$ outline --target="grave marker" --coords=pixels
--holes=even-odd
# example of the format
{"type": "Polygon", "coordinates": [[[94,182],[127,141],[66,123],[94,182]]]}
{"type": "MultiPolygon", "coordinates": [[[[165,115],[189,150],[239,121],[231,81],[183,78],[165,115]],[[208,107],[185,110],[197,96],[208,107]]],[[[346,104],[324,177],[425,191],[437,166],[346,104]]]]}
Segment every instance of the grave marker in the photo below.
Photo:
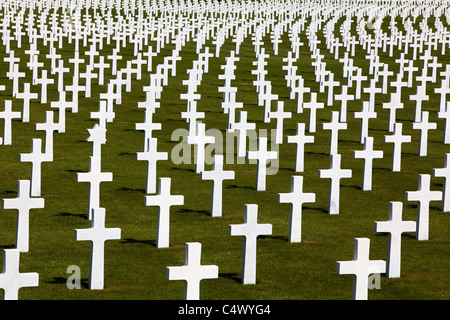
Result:
{"type": "Polygon", "coordinates": [[[159,206],[158,217],[157,237],[156,244],[157,248],[169,248],[170,217],[170,206],[177,206],[184,204],[184,195],[170,195],[171,183],[171,178],[159,178],[159,191],[157,195],[145,196],[145,206],[159,206]]]}
{"type": "Polygon", "coordinates": [[[91,227],[87,229],[75,229],[75,241],[91,241],[90,269],[89,282],[89,289],[94,290],[100,290],[104,289],[104,253],[105,241],[110,240],[119,240],[121,237],[121,228],[105,228],[105,209],[97,207],[92,209],[92,220],[91,227]]]}
{"type": "Polygon", "coordinates": [[[201,265],[201,243],[195,242],[187,242],[185,249],[185,265],[176,267],[167,267],[166,276],[168,280],[185,280],[184,295],[184,300],[200,300],[200,281],[204,279],[214,279],[218,278],[218,266],[214,265],[201,265]]]}
{"type": "Polygon", "coordinates": [[[374,226],[375,232],[389,233],[388,243],[386,276],[389,278],[396,278],[400,277],[401,261],[401,235],[405,232],[415,232],[416,228],[416,221],[403,221],[402,218],[403,202],[390,202],[389,211],[389,221],[375,222],[374,226]]]}
{"type": "Polygon", "coordinates": [[[30,198],[31,186],[29,180],[18,180],[18,193],[16,198],[10,199],[3,199],[3,209],[17,209],[17,221],[16,244],[16,248],[21,252],[29,252],[29,213],[31,209],[40,209],[44,208],[44,198],[30,198]]]}
{"type": "Polygon", "coordinates": [[[303,203],[314,203],[316,198],[315,193],[303,193],[303,176],[291,176],[291,193],[278,193],[278,201],[281,203],[291,203],[290,223],[289,232],[289,242],[301,242],[302,209],[303,203]]]}
{"type": "Polygon", "coordinates": [[[229,232],[230,236],[244,236],[244,245],[242,269],[242,276],[241,280],[242,284],[256,284],[256,266],[257,244],[257,237],[261,235],[272,235],[272,224],[258,224],[257,220],[258,212],[258,205],[254,204],[245,204],[245,220],[243,224],[237,225],[229,225],[229,232]]]}

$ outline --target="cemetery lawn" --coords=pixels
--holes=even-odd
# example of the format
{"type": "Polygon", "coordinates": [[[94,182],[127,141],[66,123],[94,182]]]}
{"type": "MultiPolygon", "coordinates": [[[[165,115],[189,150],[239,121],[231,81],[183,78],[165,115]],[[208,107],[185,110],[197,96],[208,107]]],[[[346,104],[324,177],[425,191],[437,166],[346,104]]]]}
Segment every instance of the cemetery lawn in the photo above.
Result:
{"type": "MultiPolygon", "coordinates": [[[[342,156],[342,169],[352,169],[352,178],[341,180],[340,215],[328,215],[328,197],[329,179],[319,179],[318,170],[330,168],[329,144],[330,132],[322,129],[322,123],[330,122],[332,111],[339,111],[340,103],[335,99],[332,107],[326,105],[326,93],[318,93],[318,100],[325,103],[325,108],[317,112],[317,130],[314,144],[305,144],[305,172],[294,172],[295,144],[286,143],[286,136],[295,135],[297,122],[309,123],[309,112],[296,113],[296,100],[290,100],[282,66],[290,48],[288,34],[284,33],[278,56],[274,56],[269,34],[264,38],[266,52],[270,54],[266,68],[273,90],[293,117],[284,121],[284,142],[279,147],[279,168],[276,174],[267,176],[267,191],[256,191],[256,164],[236,157],[235,150],[223,150],[235,163],[225,162],[224,170],[235,170],[235,179],[223,182],[223,217],[210,218],[211,181],[202,180],[195,170],[195,164],[174,164],[170,154],[180,141],[172,141],[172,133],[179,128],[188,129],[188,123],[179,116],[186,108],[186,101],[178,98],[187,89],[182,83],[197,56],[195,42],[191,41],[182,48],[175,76],[171,76],[161,95],[160,104],[153,117],[153,122],[162,124],[162,130],[152,132],[158,140],[158,151],[168,152],[169,161],[158,161],[157,176],[172,178],[171,194],[184,195],[184,205],[172,207],[170,219],[170,248],[156,249],[157,207],[145,207],[147,161],[137,161],[135,154],[143,149],[143,132],[135,130],[135,124],[144,121],[144,110],[137,107],[138,102],[146,101],[143,86],[149,86],[149,73],[143,71],[141,81],[133,78],[131,92],[122,91],[122,103],[114,105],[115,119],[107,124],[106,144],[102,145],[102,172],[113,172],[113,181],[102,183],[100,203],[106,210],[106,227],[121,228],[121,239],[105,242],[105,290],[88,290],[90,242],[75,241],[75,229],[89,228],[91,224],[87,217],[89,183],[77,182],[77,172],[89,172],[89,158],[92,153],[92,144],[86,141],[88,132],[98,121],[90,118],[90,112],[98,111],[100,93],[105,93],[111,76],[107,70],[103,86],[93,81],[91,99],[79,94],[79,113],[66,112],[66,133],[54,133],[54,161],[42,164],[42,196],[45,200],[45,208],[30,211],[30,251],[21,255],[20,272],[39,272],[39,287],[20,289],[19,299],[148,299],[153,300],[182,299],[184,282],[166,280],[166,267],[185,264],[185,242],[202,242],[202,264],[219,266],[219,279],[201,281],[200,295],[203,300],[228,299],[246,300],[352,299],[352,276],[336,274],[336,261],[352,260],[354,238],[366,237],[371,239],[370,259],[386,260],[388,235],[374,232],[374,222],[389,220],[389,201],[403,201],[403,220],[416,220],[417,202],[405,201],[405,192],[418,190],[418,174],[432,174],[433,168],[443,168],[444,154],[450,152],[450,146],[443,143],[444,120],[436,117],[440,98],[433,90],[440,85],[440,78],[426,87],[431,99],[423,102],[423,110],[430,111],[430,122],[437,123],[438,129],[429,131],[428,157],[418,157],[419,131],[412,129],[415,103],[407,98],[416,91],[415,87],[402,89],[404,108],[397,111],[397,120],[403,124],[403,134],[411,135],[413,142],[403,144],[401,172],[391,172],[392,144],[383,142],[387,132],[388,110],[382,108],[382,103],[389,102],[389,94],[376,94],[377,119],[370,119],[369,135],[374,137],[374,150],[383,150],[384,158],[374,160],[373,191],[361,191],[363,159],[354,159],[353,152],[364,148],[359,139],[361,120],[353,118],[353,112],[361,111],[362,101],[368,101],[368,94],[363,93],[360,100],[348,102],[348,128],[339,132],[339,152],[342,156]],[[257,285],[241,285],[243,238],[229,236],[229,225],[244,223],[244,204],[258,204],[258,222],[273,224],[272,235],[259,237],[257,245],[257,285]],[[290,204],[278,203],[278,193],[291,192],[291,175],[303,175],[305,192],[316,193],[316,202],[303,205],[302,243],[288,243],[290,204]],[[66,283],[70,275],[66,270],[71,265],[80,266],[82,280],[81,289],[68,290],[66,283]]],[[[441,202],[430,202],[430,241],[417,241],[414,233],[405,233],[402,238],[402,266],[400,279],[390,279],[382,276],[379,289],[369,290],[369,300],[449,299],[450,275],[450,214],[441,211],[441,202]]],[[[45,139],[45,132],[35,130],[35,124],[45,122],[45,111],[51,110],[50,101],[59,101],[56,82],[49,87],[47,104],[32,99],[30,123],[13,120],[13,142],[11,146],[2,145],[0,155],[0,193],[2,198],[16,198],[18,180],[30,179],[31,163],[19,162],[19,154],[31,152],[31,138],[45,139]]],[[[221,108],[222,94],[216,89],[224,84],[218,77],[223,71],[221,67],[235,46],[229,37],[221,49],[219,57],[209,58],[209,72],[204,74],[199,89],[198,110],[205,112],[206,129],[219,129],[225,138],[228,117],[221,108]]],[[[236,100],[243,103],[249,122],[256,123],[257,130],[267,129],[271,141],[270,130],[275,128],[275,122],[263,123],[263,107],[258,106],[253,74],[255,54],[250,35],[241,45],[232,85],[238,88],[236,100]]],[[[16,210],[0,209],[0,247],[15,248],[16,210]]],[[[295,63],[311,92],[318,92],[309,46],[301,46],[301,56],[295,63]]],[[[11,97],[12,82],[5,76],[8,67],[5,50],[0,50],[0,77],[7,90],[0,93],[2,101],[13,100],[13,110],[21,111],[21,100],[11,97]]],[[[327,50],[322,33],[318,31],[320,52],[338,82],[347,84],[342,74],[342,64],[327,50]]],[[[26,67],[28,43],[26,35],[21,49],[12,40],[11,47],[21,59],[20,68],[27,76],[20,81],[31,82],[31,71],[26,67]]],[[[380,50],[380,60],[397,73],[400,54],[396,49],[393,57],[380,50]]],[[[353,62],[368,73],[367,53],[358,44],[353,62]]],[[[67,60],[73,58],[74,47],[65,40],[63,48],[58,50],[67,66],[73,67],[67,60]]],[[[127,60],[134,59],[132,43],[119,51],[123,57],[117,68],[124,68],[127,60]]],[[[49,71],[48,49],[39,38],[39,59],[49,71]]],[[[175,47],[168,43],[153,60],[154,69],[175,47]]],[[[439,47],[433,53],[444,66],[450,62],[449,54],[441,56],[439,47]]],[[[432,190],[442,190],[444,179],[432,177],[432,190]]],[[[110,55],[114,46],[105,45],[100,55],[110,55]]],[[[64,77],[64,84],[71,84],[72,78],[67,72],[64,77]]],[[[209,39],[205,44],[213,53],[216,48],[209,39]]],[[[301,41],[307,44],[306,33],[301,33],[301,41]]],[[[80,56],[89,48],[80,47],[80,56]]],[[[411,59],[411,51],[405,58],[411,59]]]]}

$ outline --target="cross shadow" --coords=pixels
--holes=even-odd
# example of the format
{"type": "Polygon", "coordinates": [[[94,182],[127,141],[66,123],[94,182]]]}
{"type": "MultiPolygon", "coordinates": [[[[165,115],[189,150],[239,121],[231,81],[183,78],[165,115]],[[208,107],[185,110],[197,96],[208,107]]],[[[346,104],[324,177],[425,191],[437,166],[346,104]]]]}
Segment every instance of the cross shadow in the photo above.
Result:
{"type": "Polygon", "coordinates": [[[0,194],[4,195],[8,195],[12,194],[17,195],[17,191],[7,190],[4,191],[0,193],[0,194]]]}
{"type": "Polygon", "coordinates": [[[220,277],[232,280],[240,284],[241,284],[241,277],[236,273],[219,273],[219,277],[220,277]]]}
{"type": "Polygon", "coordinates": [[[184,208],[179,208],[178,210],[177,208],[177,213],[195,213],[204,214],[208,216],[210,216],[211,215],[210,210],[200,210],[184,208]]]}
{"type": "Polygon", "coordinates": [[[172,170],[178,170],[187,171],[191,172],[196,173],[195,169],[189,168],[183,168],[175,167],[171,167],[172,170]]]}
{"type": "Polygon", "coordinates": [[[120,187],[116,190],[118,191],[133,192],[147,193],[146,192],[146,190],[141,188],[132,188],[124,187],[120,187]]]}
{"type": "Polygon", "coordinates": [[[328,214],[328,209],[320,208],[305,206],[305,204],[302,208],[302,210],[314,210],[324,213],[328,214]]]}
{"type": "Polygon", "coordinates": [[[77,214],[66,212],[59,212],[55,214],[55,216],[66,217],[77,217],[82,218],[86,220],[88,219],[87,214],[80,214],[82,213],[77,214]]]}
{"type": "MultiPolygon", "coordinates": [[[[61,277],[53,277],[53,279],[49,281],[46,281],[46,283],[53,284],[66,284],[67,282],[67,278],[61,277]]],[[[81,278],[83,279],[80,279],[80,285],[83,287],[87,289],[89,289],[89,279],[85,278],[81,278]]]]}
{"type": "Polygon", "coordinates": [[[16,245],[0,245],[0,249],[12,249],[16,248],[16,245]]]}
{"type": "Polygon", "coordinates": [[[240,186],[233,184],[231,185],[227,185],[226,188],[229,189],[245,189],[256,190],[256,188],[255,187],[247,186],[240,186]]]}
{"type": "Polygon", "coordinates": [[[156,247],[156,240],[140,240],[132,238],[126,238],[122,240],[121,239],[120,243],[125,244],[139,244],[150,245],[156,247]]]}
{"type": "Polygon", "coordinates": [[[358,190],[362,190],[362,187],[358,185],[341,185],[341,187],[348,188],[352,188],[358,190]]]}

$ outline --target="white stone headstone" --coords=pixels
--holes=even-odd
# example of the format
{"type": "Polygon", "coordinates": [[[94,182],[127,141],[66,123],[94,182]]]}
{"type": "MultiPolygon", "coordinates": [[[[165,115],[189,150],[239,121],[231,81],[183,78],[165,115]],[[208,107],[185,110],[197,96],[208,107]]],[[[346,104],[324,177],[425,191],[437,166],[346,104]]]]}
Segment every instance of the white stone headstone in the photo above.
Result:
{"type": "Polygon", "coordinates": [[[330,178],[329,197],[328,210],[329,214],[339,214],[340,192],[340,180],[343,178],[352,178],[352,169],[341,169],[341,154],[330,154],[331,161],[331,165],[330,169],[319,169],[319,178],[330,178]]]}
{"type": "Polygon", "coordinates": [[[21,112],[13,111],[12,110],[12,101],[10,100],[5,100],[5,110],[0,112],[0,118],[4,119],[4,127],[2,143],[4,145],[11,145],[12,143],[12,119],[20,119],[21,117],[21,112]]]}
{"type": "Polygon", "coordinates": [[[32,166],[31,167],[31,196],[41,196],[41,166],[42,162],[49,162],[53,161],[53,154],[42,153],[42,139],[32,139],[32,153],[20,154],[20,162],[31,162],[32,166]]]}
{"type": "Polygon", "coordinates": [[[266,184],[267,160],[273,160],[277,159],[278,153],[275,151],[268,151],[267,145],[268,141],[267,137],[258,137],[258,151],[248,151],[247,154],[248,159],[253,160],[255,159],[258,160],[257,174],[256,185],[256,191],[266,191],[266,184]]]}
{"type": "Polygon", "coordinates": [[[94,290],[102,290],[104,287],[104,248],[106,240],[119,240],[121,237],[121,228],[105,228],[105,208],[92,208],[92,220],[91,227],[87,229],[75,229],[75,241],[91,241],[90,271],[89,282],[89,289],[94,290]]]}
{"type": "Polygon", "coordinates": [[[158,217],[157,238],[156,243],[157,248],[165,248],[169,247],[170,223],[170,210],[171,206],[179,206],[184,204],[184,195],[170,195],[171,183],[171,178],[159,178],[159,190],[157,195],[145,196],[145,206],[159,206],[158,217]]]}
{"type": "Polygon", "coordinates": [[[442,211],[445,212],[450,212],[450,153],[446,153],[445,156],[444,168],[433,169],[433,175],[436,177],[440,177],[444,178],[443,188],[442,211]]]}
{"type": "Polygon", "coordinates": [[[281,203],[290,203],[291,205],[290,221],[289,234],[289,242],[301,242],[302,209],[303,203],[314,203],[316,198],[314,193],[303,193],[303,176],[291,176],[291,193],[278,193],[278,201],[281,203]]]}
{"type": "Polygon", "coordinates": [[[401,235],[405,232],[416,232],[416,221],[403,221],[402,218],[403,202],[390,202],[389,211],[389,221],[375,222],[374,226],[375,232],[389,233],[388,243],[386,276],[389,278],[396,278],[400,277],[401,263],[401,235]]]}
{"type": "Polygon", "coordinates": [[[323,130],[330,130],[330,144],[329,153],[330,155],[337,154],[338,152],[338,136],[339,130],[346,130],[347,128],[347,123],[339,121],[339,112],[337,111],[332,111],[331,114],[331,122],[327,123],[323,123],[322,126],[323,130]]]}
{"type": "Polygon", "coordinates": [[[258,214],[258,205],[254,204],[247,204],[245,207],[245,220],[243,224],[237,225],[229,225],[229,234],[232,236],[244,236],[244,245],[242,269],[242,276],[241,280],[242,284],[256,284],[256,267],[257,245],[257,237],[261,235],[272,235],[272,224],[258,224],[257,220],[258,214]]]}
{"type": "Polygon", "coordinates": [[[184,300],[200,300],[200,281],[204,279],[214,279],[218,278],[218,266],[214,265],[201,265],[201,243],[195,242],[187,242],[185,249],[185,265],[174,267],[167,267],[166,272],[166,278],[169,280],[185,280],[184,295],[184,300]]]}
{"type": "Polygon", "coordinates": [[[406,201],[418,201],[419,203],[417,212],[416,229],[416,239],[421,241],[429,239],[429,206],[431,201],[442,201],[443,197],[442,191],[430,191],[431,183],[431,176],[427,174],[419,174],[419,187],[417,191],[406,191],[406,201]]]}
{"type": "Polygon", "coordinates": [[[204,171],[200,172],[202,180],[212,180],[213,182],[212,186],[211,205],[211,217],[222,217],[222,208],[223,186],[223,180],[233,180],[235,177],[235,172],[231,170],[227,171],[223,170],[224,159],[223,155],[214,155],[213,169],[210,171],[204,171]]]}
{"type": "Polygon", "coordinates": [[[352,296],[353,300],[368,300],[368,277],[372,274],[381,274],[386,272],[386,262],[382,260],[369,260],[370,239],[366,238],[354,238],[354,259],[351,261],[338,261],[336,267],[337,274],[353,274],[353,290],[352,296]]]}
{"type": "Polygon", "coordinates": [[[3,264],[3,271],[0,275],[0,288],[4,289],[3,300],[18,300],[18,293],[20,288],[27,287],[37,287],[39,284],[39,274],[35,272],[21,273],[20,274],[19,269],[20,251],[17,249],[4,249],[3,264]]]}
{"type": "Polygon", "coordinates": [[[385,142],[393,143],[392,160],[391,170],[394,172],[401,172],[401,148],[403,143],[411,143],[411,136],[407,135],[403,135],[402,130],[403,123],[394,123],[394,131],[393,135],[385,135],[385,142]]]}
{"type": "Polygon", "coordinates": [[[296,143],[297,147],[296,148],[296,154],[295,171],[298,172],[303,172],[304,170],[304,145],[307,143],[314,143],[314,136],[306,136],[305,133],[305,127],[306,127],[304,123],[297,123],[297,134],[294,136],[287,136],[287,142],[290,143],[296,143]]]}
{"type": "Polygon", "coordinates": [[[372,190],[372,177],[373,159],[379,159],[383,158],[383,150],[374,150],[373,145],[374,137],[366,137],[364,141],[364,150],[354,150],[354,157],[364,159],[363,169],[362,184],[362,191],[368,191],[372,190]]]}
{"type": "Polygon", "coordinates": [[[91,220],[92,218],[92,210],[100,207],[100,183],[105,182],[111,182],[113,179],[113,173],[109,172],[101,172],[101,157],[95,156],[97,157],[91,156],[90,159],[90,172],[85,172],[77,173],[77,182],[88,182],[90,185],[89,189],[88,212],[88,219],[91,220]]]}

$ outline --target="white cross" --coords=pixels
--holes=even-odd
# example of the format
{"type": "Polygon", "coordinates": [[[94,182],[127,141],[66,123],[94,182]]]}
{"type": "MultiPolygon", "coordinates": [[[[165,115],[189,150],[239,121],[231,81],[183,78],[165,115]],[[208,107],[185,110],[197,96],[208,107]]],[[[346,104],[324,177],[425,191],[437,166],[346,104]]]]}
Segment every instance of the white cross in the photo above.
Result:
{"type": "Polygon", "coordinates": [[[240,111],[240,121],[233,124],[232,127],[233,130],[238,130],[239,134],[237,142],[237,156],[240,157],[245,157],[246,153],[247,131],[250,130],[255,130],[256,128],[256,124],[247,122],[247,112],[245,111],[240,111]]]}
{"type": "Polygon", "coordinates": [[[382,88],[382,92],[380,93],[387,94],[388,88],[388,77],[393,75],[394,73],[395,72],[391,71],[388,70],[389,66],[388,64],[383,64],[383,70],[379,72],[380,73],[378,74],[383,76],[382,88]]]}
{"type": "Polygon", "coordinates": [[[85,86],[83,86],[79,85],[78,80],[79,80],[79,76],[74,76],[72,81],[72,85],[68,86],[65,86],[65,89],[72,92],[72,110],[71,108],[72,113],[78,113],[78,100],[79,92],[84,91],[85,91],[85,86]]]}
{"type": "MultiPolygon", "coordinates": [[[[122,59],[122,56],[118,56],[117,54],[119,50],[117,49],[113,49],[113,51],[112,55],[108,55],[107,58],[110,60],[112,60],[112,75],[116,75],[117,71],[117,61],[122,59]]],[[[149,68],[151,69],[147,71],[151,71],[152,62],[151,64],[151,56],[149,57],[148,68],[149,68]]],[[[151,46],[149,48],[151,51],[151,46]]],[[[152,54],[155,55],[156,55],[156,53],[152,54]]],[[[146,55],[145,52],[144,55],[146,55]]]]}
{"type": "Polygon", "coordinates": [[[98,78],[98,85],[103,85],[104,81],[104,71],[105,69],[110,67],[110,64],[104,62],[104,57],[102,56],[99,57],[99,61],[98,63],[94,63],[93,66],[94,68],[99,69],[98,78]]]}
{"type": "Polygon", "coordinates": [[[18,190],[17,197],[13,199],[3,199],[3,209],[17,209],[17,222],[16,243],[16,247],[19,251],[24,252],[29,252],[29,213],[31,209],[40,209],[44,208],[44,198],[30,198],[30,191],[31,187],[30,180],[18,180],[18,190]]]}
{"type": "Polygon", "coordinates": [[[304,170],[304,145],[307,143],[314,143],[314,136],[306,136],[305,133],[305,124],[303,123],[297,123],[297,134],[294,136],[287,136],[287,142],[290,143],[296,143],[296,154],[295,171],[298,172],[303,172],[304,170]]]}
{"type": "Polygon", "coordinates": [[[90,156],[90,172],[85,172],[77,173],[77,182],[89,182],[90,185],[89,190],[88,218],[90,221],[92,218],[92,209],[100,207],[100,182],[111,182],[113,179],[113,174],[110,172],[101,172],[101,158],[90,156]]]}
{"type": "Polygon", "coordinates": [[[363,171],[362,182],[362,191],[368,191],[372,190],[372,177],[373,159],[379,159],[383,158],[383,151],[379,150],[374,150],[373,145],[374,137],[366,137],[364,140],[364,150],[354,150],[354,158],[364,159],[363,171]]]}
{"type": "Polygon", "coordinates": [[[370,82],[370,87],[366,88],[363,89],[363,92],[369,94],[369,109],[371,112],[375,111],[375,94],[380,93],[382,93],[382,88],[380,88],[376,87],[376,81],[375,79],[371,79],[370,82]]]}
{"type": "Polygon", "coordinates": [[[145,206],[159,206],[158,216],[157,237],[156,244],[157,248],[168,248],[169,244],[170,220],[170,206],[179,206],[184,204],[184,195],[170,195],[171,183],[171,178],[164,177],[166,178],[159,178],[159,191],[157,195],[145,196],[145,206]]]}
{"type": "Polygon", "coordinates": [[[450,102],[446,102],[445,108],[443,111],[439,111],[437,114],[437,117],[441,119],[445,119],[444,135],[444,139],[443,140],[444,144],[449,144],[450,142],[450,127],[449,123],[450,117],[450,102]]]}
{"type": "Polygon", "coordinates": [[[382,106],[383,109],[389,109],[388,132],[393,132],[394,130],[394,125],[396,122],[396,113],[397,109],[403,109],[403,104],[401,101],[401,94],[396,92],[397,93],[391,93],[390,96],[390,102],[388,103],[383,103],[382,106]]]}
{"type": "Polygon", "coordinates": [[[24,83],[24,90],[23,92],[18,92],[15,97],[19,99],[23,99],[23,101],[22,122],[29,122],[30,120],[30,101],[31,99],[35,99],[39,98],[37,93],[32,93],[30,90],[30,83],[24,83]]]}
{"type": "Polygon", "coordinates": [[[267,151],[267,145],[268,141],[267,137],[258,137],[258,151],[248,151],[247,154],[248,159],[257,159],[258,161],[257,173],[256,186],[256,191],[266,191],[266,166],[268,160],[273,160],[277,158],[277,151],[267,151]]]}
{"type": "Polygon", "coordinates": [[[214,279],[218,278],[218,266],[214,265],[201,265],[201,243],[195,242],[187,242],[185,249],[185,265],[174,267],[167,267],[166,276],[168,280],[185,280],[184,295],[184,300],[200,300],[200,281],[204,279],[214,279]]]}
{"type": "Polygon", "coordinates": [[[357,70],[357,74],[353,76],[352,74],[351,79],[352,81],[356,81],[355,93],[354,95],[355,99],[360,99],[361,95],[361,82],[367,80],[367,76],[363,76],[362,73],[362,69],[358,67],[357,66],[356,72],[357,70]]]}
{"type": "Polygon", "coordinates": [[[415,115],[415,122],[419,122],[420,121],[421,113],[422,102],[426,100],[429,100],[429,95],[426,94],[426,89],[425,85],[420,85],[422,86],[417,86],[416,93],[415,95],[410,95],[409,98],[411,100],[415,100],[416,102],[415,115]]]}
{"type": "Polygon", "coordinates": [[[20,250],[16,249],[4,249],[3,266],[3,271],[0,275],[0,286],[4,291],[3,300],[18,300],[18,292],[20,288],[25,287],[37,287],[39,283],[39,274],[34,272],[24,273],[20,273],[19,270],[20,250]]]}
{"type": "Polygon", "coordinates": [[[19,72],[19,64],[14,64],[12,72],[7,72],[6,74],[8,78],[13,80],[13,85],[12,96],[14,97],[18,94],[19,90],[19,78],[21,78],[25,77],[26,73],[24,72],[19,72]]]}
{"type": "Polygon", "coordinates": [[[58,60],[58,67],[54,70],[58,75],[58,90],[60,93],[64,90],[63,79],[64,81],[63,74],[70,71],[70,68],[64,68],[64,60],[58,60]]]}
{"type": "Polygon", "coordinates": [[[354,238],[354,259],[351,261],[338,261],[336,267],[337,274],[353,274],[353,287],[352,296],[353,300],[368,300],[368,277],[372,274],[381,274],[386,272],[386,262],[382,260],[369,260],[370,243],[370,239],[366,238],[354,238]]]}
{"type": "Polygon", "coordinates": [[[121,237],[121,228],[105,228],[105,208],[92,208],[92,220],[91,227],[87,229],[75,229],[75,241],[92,241],[91,249],[90,264],[89,289],[93,290],[102,290],[104,287],[104,253],[105,241],[110,240],[119,240],[121,237]]]}
{"type": "Polygon", "coordinates": [[[53,161],[53,154],[42,153],[42,139],[32,139],[32,152],[25,154],[20,154],[20,162],[32,162],[31,173],[31,196],[41,196],[41,166],[42,162],[49,162],[53,161]]]}
{"type": "Polygon", "coordinates": [[[375,232],[389,233],[388,243],[386,276],[389,278],[396,278],[400,277],[401,263],[401,235],[405,232],[416,232],[416,221],[403,221],[402,218],[403,202],[390,202],[389,211],[389,221],[375,222],[374,225],[375,232]]]}
{"type": "Polygon", "coordinates": [[[41,86],[41,104],[47,103],[47,86],[54,83],[54,79],[50,78],[47,78],[47,70],[43,69],[41,73],[42,73],[42,77],[37,79],[36,80],[36,84],[40,84],[41,86]]]}
{"type": "Polygon", "coordinates": [[[352,169],[341,169],[341,154],[331,154],[331,164],[330,169],[319,169],[319,178],[330,178],[329,197],[328,210],[329,214],[339,214],[340,190],[340,180],[343,178],[352,178],[352,169]]]}
{"type": "Polygon", "coordinates": [[[401,148],[403,143],[411,143],[411,136],[402,134],[402,129],[403,123],[394,123],[394,131],[393,135],[385,135],[385,142],[393,143],[392,160],[391,170],[395,172],[401,172],[401,148]]]}
{"type": "Polygon", "coordinates": [[[338,136],[339,130],[346,130],[347,128],[347,123],[345,123],[339,122],[339,112],[337,111],[332,111],[331,114],[331,122],[327,123],[323,123],[322,126],[323,130],[330,130],[330,142],[329,155],[338,153],[338,136]]]}
{"type": "Polygon", "coordinates": [[[278,193],[278,201],[281,203],[291,203],[290,221],[289,238],[289,242],[293,243],[296,242],[301,242],[302,208],[303,203],[314,203],[316,198],[315,193],[303,193],[303,176],[291,176],[291,193],[278,193]]]}
{"type": "Polygon", "coordinates": [[[354,112],[354,118],[360,118],[361,120],[360,142],[360,143],[364,143],[364,139],[368,136],[369,126],[369,119],[374,119],[377,117],[377,113],[375,111],[371,111],[370,109],[369,102],[363,101],[362,106],[362,111],[358,112],[354,112]]]}
{"type": "Polygon", "coordinates": [[[416,239],[421,241],[422,240],[429,240],[429,207],[430,201],[442,201],[443,197],[442,191],[431,191],[430,186],[431,176],[427,174],[419,174],[419,186],[418,191],[406,191],[406,201],[418,201],[419,203],[417,214],[417,218],[416,239]]]}
{"type": "Polygon", "coordinates": [[[324,86],[327,87],[328,87],[327,106],[331,106],[333,105],[333,101],[334,93],[333,95],[334,90],[334,86],[335,87],[339,86],[340,82],[338,81],[334,81],[334,73],[330,72],[328,75],[328,80],[324,80],[324,86]]]}
{"type": "Polygon", "coordinates": [[[292,116],[292,112],[288,112],[284,111],[284,102],[282,101],[277,101],[277,111],[275,112],[270,111],[269,114],[269,118],[271,119],[275,118],[276,120],[276,130],[275,143],[280,144],[283,142],[283,123],[284,119],[290,119],[292,116]]]}
{"type": "Polygon", "coordinates": [[[427,156],[428,135],[428,131],[431,130],[437,129],[437,124],[435,123],[431,123],[427,120],[429,120],[429,112],[427,111],[422,111],[422,114],[421,121],[412,123],[412,127],[413,129],[420,130],[419,147],[419,156],[427,156]]]}
{"type": "Polygon", "coordinates": [[[70,102],[66,101],[66,92],[64,91],[59,91],[59,101],[57,102],[51,102],[51,107],[54,108],[58,108],[58,132],[60,133],[64,133],[65,131],[65,115],[66,109],[71,108],[72,108],[72,102],[70,102]]]}
{"type": "Polygon", "coordinates": [[[12,110],[12,101],[10,100],[5,100],[5,110],[0,112],[0,118],[4,119],[4,130],[3,137],[2,141],[3,145],[11,145],[12,143],[12,119],[20,119],[21,117],[21,112],[13,111],[12,110]]]}
{"type": "Polygon", "coordinates": [[[295,95],[298,94],[297,103],[297,113],[302,113],[303,111],[303,97],[304,93],[310,92],[310,88],[304,86],[304,79],[300,76],[295,76],[291,82],[290,91],[290,99],[295,99],[295,95]]]}
{"type": "Polygon", "coordinates": [[[91,80],[94,78],[98,78],[98,76],[96,73],[92,73],[93,67],[89,65],[86,65],[86,72],[84,73],[80,73],[80,78],[84,78],[85,80],[85,96],[86,98],[90,98],[91,96],[91,80]]]}
{"type": "Polygon", "coordinates": [[[45,131],[45,154],[48,154],[53,160],[53,135],[54,131],[58,131],[59,127],[59,123],[54,123],[54,112],[52,111],[46,111],[46,122],[44,123],[37,123],[36,126],[36,130],[41,130],[45,131]]]}
{"type": "Polygon", "coordinates": [[[334,100],[338,100],[341,101],[340,114],[340,122],[347,122],[347,102],[349,101],[353,101],[355,97],[354,95],[349,95],[348,92],[348,86],[344,85],[341,88],[341,94],[337,95],[336,94],[334,100]]]}
{"type": "Polygon", "coordinates": [[[313,91],[310,95],[311,100],[310,101],[303,104],[303,108],[310,109],[309,126],[309,132],[311,133],[315,133],[316,131],[316,120],[317,110],[319,109],[323,109],[324,107],[324,103],[321,103],[317,102],[317,93],[313,91]]]}
{"type": "Polygon", "coordinates": [[[137,161],[148,161],[147,174],[146,193],[155,193],[156,191],[157,166],[157,161],[162,160],[168,160],[168,152],[157,152],[157,138],[150,138],[148,144],[148,149],[143,152],[137,152],[137,161]]]}
{"type": "Polygon", "coordinates": [[[242,269],[242,276],[241,280],[242,284],[256,284],[256,267],[257,245],[257,237],[261,235],[272,235],[272,224],[258,224],[257,220],[258,216],[258,205],[254,204],[245,204],[245,220],[243,224],[237,225],[229,225],[229,232],[230,236],[245,236],[244,245],[242,269]]]}
{"type": "Polygon", "coordinates": [[[442,209],[440,209],[444,212],[449,212],[450,210],[450,153],[446,153],[445,158],[444,167],[442,168],[433,169],[433,175],[436,177],[443,177],[444,179],[443,191],[442,204],[442,209]]]}
{"type": "Polygon", "coordinates": [[[213,182],[212,188],[211,205],[211,217],[222,217],[222,206],[223,180],[233,180],[235,177],[235,172],[231,170],[227,171],[223,171],[223,155],[214,155],[213,170],[209,171],[201,171],[201,180],[212,180],[213,182]]]}
{"type": "Polygon", "coordinates": [[[195,160],[196,166],[196,173],[200,173],[204,170],[205,154],[205,148],[206,144],[210,144],[215,142],[215,136],[206,136],[205,124],[200,122],[197,125],[196,135],[188,135],[187,142],[190,144],[195,144],[196,146],[195,160]]]}

